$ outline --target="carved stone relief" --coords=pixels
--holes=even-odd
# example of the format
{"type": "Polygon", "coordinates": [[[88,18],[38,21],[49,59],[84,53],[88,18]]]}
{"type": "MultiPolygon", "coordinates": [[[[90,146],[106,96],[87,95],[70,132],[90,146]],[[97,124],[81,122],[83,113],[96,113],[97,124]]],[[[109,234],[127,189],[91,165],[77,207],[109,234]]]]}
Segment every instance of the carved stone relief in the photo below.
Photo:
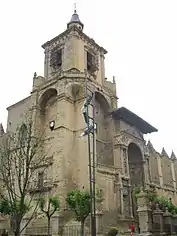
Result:
{"type": "Polygon", "coordinates": [[[123,156],[124,170],[125,174],[128,174],[128,162],[127,164],[128,160],[127,153],[127,149],[125,148],[123,148],[123,156]]]}
{"type": "Polygon", "coordinates": [[[147,178],[148,176],[148,181],[151,182],[151,177],[150,164],[149,158],[146,159],[147,169],[147,176],[148,174],[147,178]]]}
{"type": "Polygon", "coordinates": [[[80,74],[80,70],[79,70],[76,68],[72,68],[66,71],[65,72],[69,74],[80,74]]]}
{"type": "Polygon", "coordinates": [[[134,127],[130,128],[129,127],[128,131],[124,131],[135,137],[136,138],[141,139],[139,140],[144,140],[143,137],[142,133],[138,132],[134,127]]]}
{"type": "Polygon", "coordinates": [[[114,139],[114,146],[123,145],[128,146],[129,142],[130,142],[129,138],[124,135],[120,134],[121,135],[117,135],[114,139]]]}
{"type": "Polygon", "coordinates": [[[122,179],[123,189],[123,193],[122,191],[123,197],[123,202],[124,216],[129,217],[130,215],[130,196],[129,198],[130,193],[130,189],[128,180],[124,179],[122,179]]]}
{"type": "Polygon", "coordinates": [[[71,31],[68,35],[67,38],[70,39],[70,38],[75,37],[79,39],[80,39],[80,37],[79,32],[75,31],[71,31]]]}
{"type": "Polygon", "coordinates": [[[144,159],[144,140],[143,142],[140,140],[129,135],[130,134],[121,133],[120,134],[114,137],[114,140],[113,145],[114,143],[114,148],[118,147],[118,146],[122,145],[126,147],[129,147],[127,146],[131,143],[135,143],[140,149],[144,159]]]}

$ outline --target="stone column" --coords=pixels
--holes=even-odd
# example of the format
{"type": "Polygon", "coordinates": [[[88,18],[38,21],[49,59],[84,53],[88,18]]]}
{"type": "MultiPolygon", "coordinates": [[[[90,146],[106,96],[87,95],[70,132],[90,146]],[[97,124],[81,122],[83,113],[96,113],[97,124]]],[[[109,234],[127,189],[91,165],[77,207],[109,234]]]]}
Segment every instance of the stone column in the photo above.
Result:
{"type": "Polygon", "coordinates": [[[121,170],[122,170],[122,166],[121,153],[120,145],[115,142],[117,141],[116,138],[114,138],[114,147],[113,151],[114,159],[114,165],[115,167],[120,169],[121,170]]]}
{"type": "Polygon", "coordinates": [[[173,234],[172,233],[172,215],[168,210],[168,209],[167,207],[163,215],[164,219],[164,232],[168,234],[169,235],[173,234]]]}
{"type": "MultiPolygon", "coordinates": [[[[147,183],[149,183],[148,175],[148,171],[147,164],[146,160],[143,160],[142,163],[144,174],[144,183],[143,184],[145,189],[147,185],[147,183]]],[[[145,158],[145,157],[144,156],[144,158],[145,158]]]]}
{"type": "Polygon", "coordinates": [[[103,216],[103,212],[98,210],[96,212],[96,235],[103,235],[103,224],[102,220],[103,216]]]}
{"type": "Polygon", "coordinates": [[[137,197],[138,211],[137,209],[139,219],[140,235],[151,235],[152,227],[151,208],[150,210],[149,202],[146,197],[146,195],[142,189],[140,193],[137,197]]]}
{"type": "Polygon", "coordinates": [[[177,215],[176,214],[172,216],[172,231],[173,233],[177,233],[177,215]]]}
{"type": "Polygon", "coordinates": [[[163,187],[163,177],[162,168],[161,159],[159,155],[157,155],[157,159],[158,169],[159,174],[160,186],[163,187]]]}
{"type": "Polygon", "coordinates": [[[49,54],[50,56],[49,50],[50,49],[46,48],[44,54],[45,52],[44,66],[44,78],[47,79],[48,79],[49,74],[49,70],[48,72],[49,68],[50,61],[49,54]]]}
{"type": "Polygon", "coordinates": [[[124,214],[124,208],[123,195],[123,185],[121,182],[119,186],[120,196],[120,211],[122,217],[124,214]]]}
{"type": "Polygon", "coordinates": [[[147,183],[150,183],[151,181],[151,176],[150,165],[149,160],[150,156],[148,148],[145,146],[144,160],[145,162],[143,163],[144,165],[145,181],[145,186],[146,184],[145,188],[147,187],[147,183]]]}
{"type": "Polygon", "coordinates": [[[129,176],[128,160],[128,151],[126,146],[124,145],[120,145],[121,150],[121,154],[122,166],[123,172],[125,176],[129,176]]]}
{"type": "Polygon", "coordinates": [[[133,211],[132,206],[133,208],[132,204],[133,206],[132,201],[132,191],[130,183],[129,186],[129,191],[128,189],[129,193],[129,207],[130,217],[133,218],[133,211]]]}
{"type": "Polygon", "coordinates": [[[123,191],[122,184],[121,180],[122,181],[120,177],[120,176],[119,172],[115,177],[114,184],[114,192],[116,195],[116,209],[119,216],[122,216],[123,214],[123,191]]]}
{"type": "Polygon", "coordinates": [[[163,214],[162,209],[161,211],[158,204],[156,204],[156,208],[153,212],[153,233],[156,233],[161,235],[162,233],[163,235],[163,214]]]}
{"type": "Polygon", "coordinates": [[[101,189],[97,191],[96,204],[96,234],[98,235],[102,235],[103,233],[103,224],[102,220],[103,216],[103,211],[104,197],[102,189],[101,189]]]}
{"type": "Polygon", "coordinates": [[[64,225],[64,219],[63,215],[60,215],[59,212],[57,212],[52,216],[51,223],[51,229],[52,235],[57,235],[61,232],[64,225]]]}

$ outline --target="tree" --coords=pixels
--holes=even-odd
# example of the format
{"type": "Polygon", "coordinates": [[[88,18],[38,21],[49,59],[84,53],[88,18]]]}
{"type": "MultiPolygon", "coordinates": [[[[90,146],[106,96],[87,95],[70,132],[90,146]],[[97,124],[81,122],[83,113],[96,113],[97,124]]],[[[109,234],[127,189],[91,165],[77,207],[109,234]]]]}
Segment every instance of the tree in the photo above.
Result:
{"type": "Polygon", "coordinates": [[[108,233],[108,236],[116,236],[117,235],[119,231],[117,227],[111,227],[108,233]]]}
{"type": "MultiPolygon", "coordinates": [[[[0,203],[0,211],[1,213],[10,217],[12,229],[15,236],[19,236],[22,231],[26,228],[29,223],[34,217],[38,208],[39,201],[35,199],[34,203],[34,196],[36,197],[36,192],[32,193],[30,191],[34,176],[36,176],[36,172],[39,166],[47,166],[48,162],[47,157],[44,155],[42,150],[43,146],[43,140],[41,135],[37,134],[35,135],[34,131],[33,122],[27,118],[26,121],[21,124],[21,126],[17,127],[16,132],[12,133],[7,133],[1,143],[0,148],[0,181],[2,185],[3,189],[0,193],[1,200],[0,203]],[[21,223],[26,213],[30,214],[29,218],[23,228],[21,228],[21,223]]],[[[38,192],[38,198],[42,192],[38,192]]]]}
{"type": "Polygon", "coordinates": [[[84,236],[84,227],[85,221],[87,217],[90,213],[91,209],[91,198],[89,193],[85,191],[82,191],[78,189],[75,189],[68,193],[67,196],[66,201],[70,209],[74,214],[77,221],[81,223],[81,236],[84,236]]]}
{"type": "Polygon", "coordinates": [[[51,218],[56,211],[59,210],[60,206],[60,202],[58,198],[56,197],[49,197],[47,201],[46,200],[45,198],[41,198],[40,200],[40,204],[39,205],[42,212],[46,215],[48,223],[48,236],[50,236],[50,234],[51,218]]]}

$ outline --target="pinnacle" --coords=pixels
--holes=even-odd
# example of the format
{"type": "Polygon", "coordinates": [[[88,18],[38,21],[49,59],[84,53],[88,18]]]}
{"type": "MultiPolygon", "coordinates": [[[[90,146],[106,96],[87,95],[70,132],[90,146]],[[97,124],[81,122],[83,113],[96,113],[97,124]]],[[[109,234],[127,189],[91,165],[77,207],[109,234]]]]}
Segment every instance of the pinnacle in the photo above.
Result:
{"type": "Polygon", "coordinates": [[[0,123],[0,136],[1,136],[5,133],[4,130],[2,123],[0,123]]]}
{"type": "Polygon", "coordinates": [[[174,159],[172,160],[176,159],[176,157],[172,149],[171,158],[172,159],[174,159]]]}
{"type": "Polygon", "coordinates": [[[147,146],[152,149],[154,149],[154,148],[150,140],[148,140],[147,146]]]}
{"type": "Polygon", "coordinates": [[[167,152],[166,151],[164,148],[163,146],[161,154],[163,156],[168,156],[167,152]]]}

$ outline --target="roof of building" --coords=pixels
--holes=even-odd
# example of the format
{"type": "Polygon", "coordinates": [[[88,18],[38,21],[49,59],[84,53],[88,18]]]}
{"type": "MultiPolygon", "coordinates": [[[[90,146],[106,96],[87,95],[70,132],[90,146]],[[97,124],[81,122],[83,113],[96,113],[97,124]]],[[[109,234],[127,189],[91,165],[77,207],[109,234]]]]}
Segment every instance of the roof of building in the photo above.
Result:
{"type": "Polygon", "coordinates": [[[32,97],[30,96],[27,97],[13,104],[6,108],[8,110],[10,110],[11,108],[15,108],[14,107],[19,105],[25,102],[32,97]]]}
{"type": "MultiPolygon", "coordinates": [[[[63,37],[65,36],[74,29],[75,30],[83,37],[92,45],[93,45],[100,50],[101,50],[105,53],[103,54],[107,54],[107,50],[100,46],[91,38],[86,35],[83,31],[78,29],[78,27],[74,26],[70,27],[72,28],[68,27],[67,28],[64,32],[63,32],[57,36],[50,40],[46,42],[42,45],[43,50],[44,49],[48,46],[49,46],[53,43],[57,41],[58,39],[63,37]]],[[[84,25],[83,24],[80,20],[79,16],[76,11],[75,9],[73,16],[72,14],[72,16],[70,22],[66,25],[68,26],[73,23],[79,23],[82,27],[82,29],[84,25]]]]}
{"type": "Polygon", "coordinates": [[[83,29],[84,25],[80,20],[79,15],[78,15],[76,10],[74,10],[74,14],[72,16],[70,21],[67,25],[69,28],[69,25],[73,23],[77,23],[81,25],[83,29]]]}
{"type": "Polygon", "coordinates": [[[126,108],[124,107],[120,107],[122,108],[117,109],[112,112],[113,117],[118,120],[118,119],[122,120],[131,125],[135,126],[138,130],[144,134],[155,132],[159,131],[158,130],[140,117],[126,108]]]}

